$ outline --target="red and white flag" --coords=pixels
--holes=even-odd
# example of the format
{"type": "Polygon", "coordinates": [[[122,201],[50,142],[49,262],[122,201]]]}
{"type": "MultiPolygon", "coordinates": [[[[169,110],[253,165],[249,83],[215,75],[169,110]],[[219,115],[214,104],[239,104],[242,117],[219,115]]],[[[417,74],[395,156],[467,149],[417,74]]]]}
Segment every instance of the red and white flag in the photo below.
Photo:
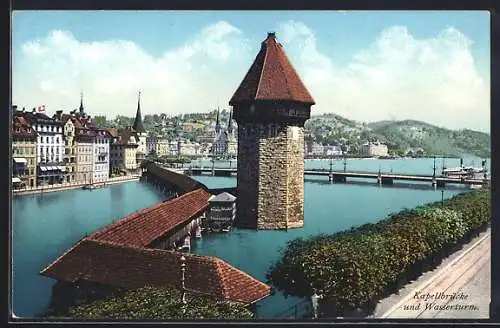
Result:
{"type": "Polygon", "coordinates": [[[37,112],[41,113],[44,112],[45,112],[45,105],[39,105],[37,108],[37,112]]]}

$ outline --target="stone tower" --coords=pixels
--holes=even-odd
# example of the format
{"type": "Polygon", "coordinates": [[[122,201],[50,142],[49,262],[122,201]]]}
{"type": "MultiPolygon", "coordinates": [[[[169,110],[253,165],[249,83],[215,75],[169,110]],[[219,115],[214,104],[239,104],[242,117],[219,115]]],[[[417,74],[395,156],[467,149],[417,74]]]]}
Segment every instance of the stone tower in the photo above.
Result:
{"type": "Polygon", "coordinates": [[[275,33],[268,33],[267,39],[262,42],[261,49],[243,80],[231,99],[229,103],[233,108],[233,116],[238,125],[237,211],[235,224],[240,227],[264,229],[285,229],[303,226],[304,192],[304,140],[303,129],[305,121],[310,118],[310,109],[314,101],[287,57],[281,44],[276,41],[275,33]]]}

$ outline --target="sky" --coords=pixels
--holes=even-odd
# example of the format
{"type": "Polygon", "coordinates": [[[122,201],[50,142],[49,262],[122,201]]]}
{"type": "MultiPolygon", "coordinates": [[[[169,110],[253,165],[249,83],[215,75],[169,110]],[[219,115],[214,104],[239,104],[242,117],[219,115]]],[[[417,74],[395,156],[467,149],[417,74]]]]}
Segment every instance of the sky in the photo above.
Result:
{"type": "Polygon", "coordinates": [[[490,20],[488,11],[176,11],[15,11],[12,17],[12,103],[27,109],[44,104],[49,114],[59,110],[68,111],[79,107],[81,92],[86,112],[111,118],[119,115],[135,116],[138,91],[141,91],[141,109],[143,114],[165,113],[171,115],[194,112],[205,112],[218,108],[229,108],[228,102],[254,60],[268,32],[274,32],[296,70],[316,102],[312,109],[312,114],[334,113],[347,118],[364,122],[413,119],[452,129],[468,128],[490,133],[490,20]]]}

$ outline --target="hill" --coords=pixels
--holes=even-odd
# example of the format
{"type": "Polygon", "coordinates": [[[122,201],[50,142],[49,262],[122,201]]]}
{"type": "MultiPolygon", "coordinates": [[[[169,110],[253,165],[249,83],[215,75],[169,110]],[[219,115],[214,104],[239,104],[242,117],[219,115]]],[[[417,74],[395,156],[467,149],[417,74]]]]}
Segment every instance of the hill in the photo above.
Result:
{"type": "Polygon", "coordinates": [[[306,124],[309,139],[321,143],[332,143],[336,141],[343,141],[349,145],[355,150],[366,140],[374,141],[378,140],[387,144],[390,150],[395,153],[404,154],[408,148],[422,148],[428,154],[454,156],[464,156],[471,155],[481,157],[491,157],[491,142],[489,134],[466,129],[460,130],[452,130],[432,125],[424,122],[412,120],[394,121],[385,120],[366,124],[348,119],[334,114],[326,114],[318,116],[313,116],[306,124]]]}

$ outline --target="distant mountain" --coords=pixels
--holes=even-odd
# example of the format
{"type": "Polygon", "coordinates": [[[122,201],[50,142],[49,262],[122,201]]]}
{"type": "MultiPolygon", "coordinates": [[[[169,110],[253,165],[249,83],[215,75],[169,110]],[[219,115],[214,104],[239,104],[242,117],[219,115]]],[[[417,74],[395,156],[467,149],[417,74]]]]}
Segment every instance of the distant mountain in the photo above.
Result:
{"type": "Polygon", "coordinates": [[[455,156],[473,155],[480,157],[491,157],[491,142],[489,134],[466,129],[460,130],[451,130],[439,127],[423,122],[414,120],[394,121],[388,120],[375,122],[367,124],[347,119],[336,114],[325,114],[318,116],[314,116],[306,122],[307,138],[320,143],[332,143],[336,141],[343,141],[350,145],[355,151],[362,143],[368,140],[374,141],[378,140],[387,144],[390,150],[394,153],[404,154],[408,148],[422,148],[428,154],[455,156]]]}

